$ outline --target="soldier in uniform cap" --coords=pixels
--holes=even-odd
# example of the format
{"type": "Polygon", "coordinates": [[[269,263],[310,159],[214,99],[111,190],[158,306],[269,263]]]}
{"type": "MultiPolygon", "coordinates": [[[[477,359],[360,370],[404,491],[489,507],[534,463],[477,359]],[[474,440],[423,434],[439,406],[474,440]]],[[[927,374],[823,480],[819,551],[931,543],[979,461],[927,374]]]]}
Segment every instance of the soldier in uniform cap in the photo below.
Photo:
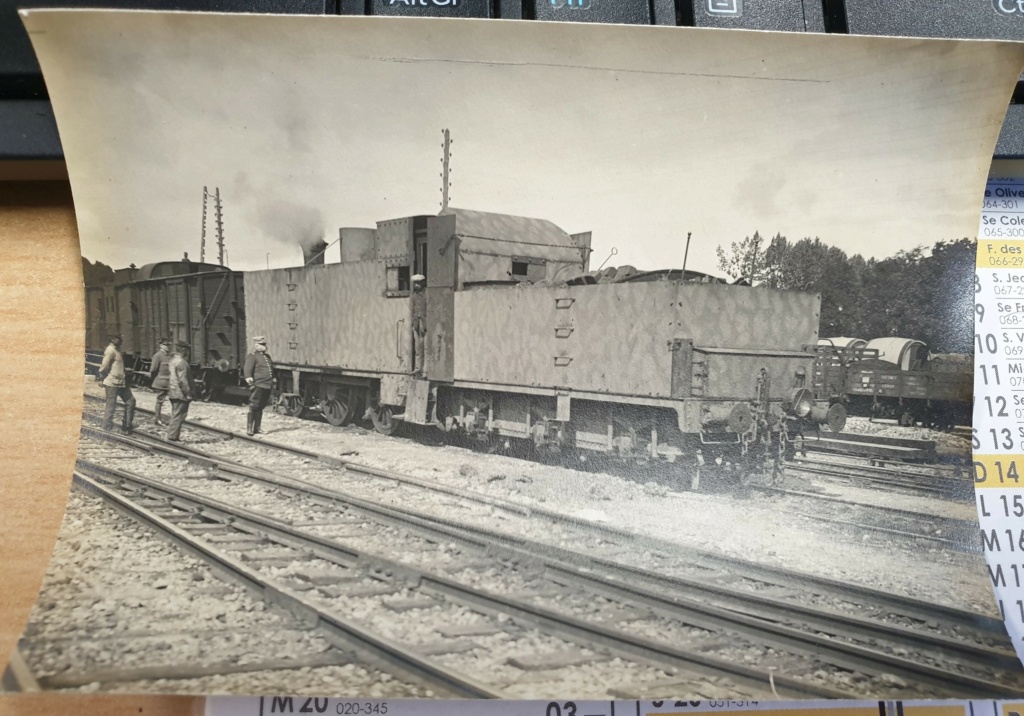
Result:
{"type": "Polygon", "coordinates": [[[122,432],[129,435],[133,429],[133,420],[136,401],[128,384],[121,347],[122,339],[120,335],[111,335],[109,344],[105,350],[97,379],[102,382],[106,395],[106,402],[103,429],[107,431],[113,430],[113,420],[116,409],[117,399],[121,399],[125,404],[122,426],[122,432]]]}
{"type": "Polygon", "coordinates": [[[172,358],[171,349],[171,341],[165,337],[159,340],[159,349],[152,358],[150,372],[152,389],[157,392],[154,413],[154,420],[157,425],[167,425],[162,418],[163,403],[168,399],[170,380],[169,366],[172,358]]]}
{"type": "Polygon", "coordinates": [[[194,397],[194,389],[189,361],[190,355],[190,345],[179,341],[176,345],[176,354],[170,359],[169,370],[169,397],[172,408],[172,412],[166,437],[170,441],[179,442],[181,428],[187,416],[190,403],[194,397]]]}
{"type": "Polygon", "coordinates": [[[244,367],[243,376],[252,392],[249,404],[247,427],[247,434],[251,436],[260,432],[263,411],[268,402],[274,386],[273,362],[267,351],[266,338],[257,335],[254,339],[254,351],[247,355],[244,367]]]}

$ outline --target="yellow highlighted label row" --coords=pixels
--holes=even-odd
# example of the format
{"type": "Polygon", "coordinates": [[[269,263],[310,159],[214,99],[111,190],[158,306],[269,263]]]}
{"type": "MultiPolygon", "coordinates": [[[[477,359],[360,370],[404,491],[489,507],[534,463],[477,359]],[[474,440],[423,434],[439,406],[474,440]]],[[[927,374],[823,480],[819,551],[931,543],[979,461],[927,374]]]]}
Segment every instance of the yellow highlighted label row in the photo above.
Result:
{"type": "Polygon", "coordinates": [[[1018,454],[992,455],[985,455],[973,454],[973,472],[974,484],[976,488],[1009,488],[1024,487],[1024,455],[1018,454]]]}
{"type": "Polygon", "coordinates": [[[1024,240],[995,240],[981,239],[978,243],[976,255],[977,259],[976,266],[980,268],[1024,268],[1024,240]]]}

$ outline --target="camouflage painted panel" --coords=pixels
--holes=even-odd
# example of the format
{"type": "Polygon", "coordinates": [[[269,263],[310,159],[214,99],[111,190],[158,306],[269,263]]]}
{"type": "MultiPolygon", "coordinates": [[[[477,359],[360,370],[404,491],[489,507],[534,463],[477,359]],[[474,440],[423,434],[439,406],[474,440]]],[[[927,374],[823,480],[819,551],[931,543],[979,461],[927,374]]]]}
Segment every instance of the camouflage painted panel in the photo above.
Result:
{"type": "Polygon", "coordinates": [[[305,364],[378,372],[408,372],[411,360],[411,329],[409,299],[405,297],[385,297],[385,278],[384,266],[376,261],[311,267],[299,273],[295,295],[297,303],[297,353],[305,364]]]}
{"type": "Polygon", "coordinates": [[[462,250],[459,255],[459,278],[464,283],[472,283],[502,281],[510,281],[512,277],[512,259],[507,256],[495,256],[462,250]]]}
{"type": "Polygon", "coordinates": [[[377,256],[378,260],[410,255],[412,248],[413,220],[408,218],[377,222],[377,256]]]}
{"type": "Polygon", "coordinates": [[[455,294],[456,331],[455,350],[455,379],[550,388],[560,388],[631,395],[669,396],[671,356],[667,343],[667,323],[664,312],[673,292],[670,284],[622,284],[565,288],[537,287],[478,289],[455,294]]]}
{"type": "Polygon", "coordinates": [[[583,258],[580,249],[580,239],[570,235],[549,220],[459,209],[450,209],[443,213],[456,216],[456,234],[461,238],[463,250],[482,251],[503,256],[535,257],[553,261],[576,263],[582,267],[583,258]]]}
{"type": "Polygon", "coordinates": [[[641,396],[670,397],[672,358],[669,341],[677,336],[671,315],[676,298],[675,284],[666,282],[594,285],[573,287],[570,294],[576,299],[570,312],[574,330],[567,342],[572,343],[571,387],[582,390],[641,396]]]}
{"type": "Polygon", "coordinates": [[[810,387],[813,358],[810,354],[807,358],[763,356],[721,355],[710,354],[706,356],[707,364],[707,373],[705,398],[714,399],[729,398],[743,400],[753,400],[757,394],[757,385],[762,368],[767,369],[770,382],[769,396],[773,400],[785,400],[790,398],[796,388],[797,370],[803,369],[803,387],[810,387]]]}
{"type": "Polygon", "coordinates": [[[247,272],[244,276],[246,299],[246,339],[245,354],[252,350],[254,336],[262,336],[266,338],[269,352],[278,362],[286,362],[293,355],[288,345],[292,337],[288,325],[288,312],[285,297],[288,279],[286,270],[247,272]]]}
{"type": "Polygon", "coordinates": [[[679,284],[674,310],[678,337],[692,339],[696,347],[743,348],[755,349],[800,350],[805,345],[814,345],[817,340],[820,305],[820,297],[816,294],[716,284],[679,284]]]}
{"type": "Polygon", "coordinates": [[[456,292],[454,296],[455,331],[454,342],[454,379],[538,387],[553,387],[560,381],[554,365],[555,347],[555,306],[550,289],[504,287],[500,288],[482,288],[456,292]]]}
{"type": "MultiPolygon", "coordinates": [[[[640,282],[556,288],[544,287],[518,287],[479,289],[456,293],[456,380],[462,380],[651,397],[671,397],[672,339],[692,340],[695,347],[795,351],[817,339],[818,303],[817,295],[710,284],[679,284],[672,282],[640,282]]],[[[804,367],[810,381],[811,358],[717,355],[708,359],[707,397],[751,397],[762,366],[770,372],[773,398],[789,397],[798,368],[804,367]]]]}

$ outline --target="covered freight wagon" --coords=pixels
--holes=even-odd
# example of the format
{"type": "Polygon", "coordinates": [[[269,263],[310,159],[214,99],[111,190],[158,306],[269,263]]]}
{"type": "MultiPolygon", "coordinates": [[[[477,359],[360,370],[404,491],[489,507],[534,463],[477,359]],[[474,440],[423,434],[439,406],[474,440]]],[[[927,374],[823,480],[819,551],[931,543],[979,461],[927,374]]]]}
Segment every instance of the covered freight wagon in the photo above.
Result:
{"type": "Polygon", "coordinates": [[[192,345],[192,359],[200,395],[206,397],[237,382],[238,371],[245,356],[245,317],[242,275],[221,266],[183,260],[157,263],[116,271],[112,282],[86,286],[86,347],[89,352],[102,352],[112,334],[121,334],[127,367],[139,376],[144,376],[162,337],[192,345]]]}

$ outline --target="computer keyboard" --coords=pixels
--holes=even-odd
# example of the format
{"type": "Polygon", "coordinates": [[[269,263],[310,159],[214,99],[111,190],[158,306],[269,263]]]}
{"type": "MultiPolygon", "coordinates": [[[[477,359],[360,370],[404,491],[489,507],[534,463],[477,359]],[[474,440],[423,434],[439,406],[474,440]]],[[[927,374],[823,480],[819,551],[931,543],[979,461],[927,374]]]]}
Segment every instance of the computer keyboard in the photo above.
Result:
{"type": "Polygon", "coordinates": [[[754,0],[694,0],[685,3],[692,14],[694,26],[701,27],[736,28],[802,32],[826,32],[822,0],[776,0],[769,2],[754,0]]]}
{"type": "MultiPolygon", "coordinates": [[[[1024,40],[1024,0],[48,0],[0,0],[0,159],[61,159],[62,153],[43,78],[16,9],[20,7],[70,6],[232,12],[413,16],[595,22],[902,36],[1024,40]]],[[[995,153],[997,158],[1024,158],[1024,87],[1021,83],[1008,112],[995,153]]]]}
{"type": "Polygon", "coordinates": [[[1024,0],[845,0],[845,13],[848,32],[852,34],[885,35],[901,35],[925,37],[1024,40],[1024,0]]]}

